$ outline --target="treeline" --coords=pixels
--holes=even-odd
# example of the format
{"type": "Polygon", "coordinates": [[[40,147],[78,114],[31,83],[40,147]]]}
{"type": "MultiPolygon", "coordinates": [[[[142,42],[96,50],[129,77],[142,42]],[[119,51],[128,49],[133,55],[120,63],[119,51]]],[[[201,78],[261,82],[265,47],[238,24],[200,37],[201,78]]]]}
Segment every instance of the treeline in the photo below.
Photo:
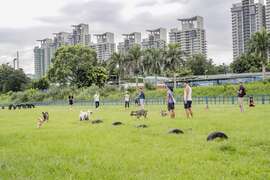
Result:
{"type": "Polygon", "coordinates": [[[197,75],[202,75],[219,74],[226,73],[230,71],[229,66],[224,64],[218,66],[214,64],[212,59],[207,59],[204,55],[200,54],[193,55],[192,57],[187,57],[178,44],[169,44],[167,48],[161,49],[150,49],[142,50],[139,45],[135,45],[125,54],[114,53],[110,60],[105,64],[110,75],[115,75],[120,76],[121,79],[126,79],[130,77],[139,76],[161,76],[172,77],[176,75],[178,76],[197,75]]]}

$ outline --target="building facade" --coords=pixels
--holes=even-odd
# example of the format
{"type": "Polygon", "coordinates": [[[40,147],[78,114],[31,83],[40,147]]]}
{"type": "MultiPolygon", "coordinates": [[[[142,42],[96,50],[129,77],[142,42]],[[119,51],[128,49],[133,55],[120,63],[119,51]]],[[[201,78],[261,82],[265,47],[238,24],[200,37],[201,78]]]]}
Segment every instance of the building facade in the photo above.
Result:
{"type": "Polygon", "coordinates": [[[99,62],[104,62],[111,58],[112,54],[115,52],[116,46],[114,40],[114,34],[109,32],[105,32],[107,33],[99,34],[98,34],[93,35],[96,37],[97,41],[97,42],[89,46],[94,49],[96,49],[95,50],[97,54],[97,58],[99,62]]]}
{"type": "Polygon", "coordinates": [[[38,40],[40,42],[40,46],[36,46],[34,49],[34,54],[35,72],[36,78],[40,78],[46,75],[47,72],[50,66],[51,62],[52,59],[56,50],[56,47],[52,39],[46,38],[48,39],[38,40]]]}
{"type": "Polygon", "coordinates": [[[72,45],[73,43],[72,34],[67,32],[61,32],[57,33],[54,33],[54,43],[56,47],[57,48],[58,48],[62,46],[68,45],[72,45]]]}
{"type": "Polygon", "coordinates": [[[164,28],[157,28],[159,29],[147,30],[148,34],[148,38],[144,39],[143,38],[142,45],[142,49],[148,49],[153,48],[162,49],[166,48],[167,40],[167,30],[164,28]]]}
{"type": "Polygon", "coordinates": [[[232,20],[232,30],[233,52],[233,58],[235,59],[241,55],[242,54],[248,52],[250,39],[253,33],[262,30],[263,27],[265,27],[265,8],[263,0],[260,0],[255,3],[254,0],[242,0],[242,2],[240,3],[233,4],[233,7],[231,8],[232,20]]]}
{"type": "Polygon", "coordinates": [[[118,47],[118,52],[121,54],[126,55],[128,52],[130,48],[131,48],[135,45],[137,45],[141,46],[141,33],[139,32],[135,32],[133,33],[127,34],[123,34],[124,40],[124,41],[119,43],[117,49],[118,47]]]}
{"type": "Polygon", "coordinates": [[[91,41],[91,37],[89,33],[89,25],[87,24],[79,24],[77,25],[73,25],[72,28],[73,26],[72,39],[72,44],[75,45],[80,44],[85,46],[89,46],[91,41]]]}
{"type": "Polygon", "coordinates": [[[204,24],[203,17],[199,16],[189,18],[179,19],[177,20],[181,22],[181,28],[179,29],[175,28],[170,30],[169,37],[170,43],[175,43],[180,45],[181,49],[181,50],[185,52],[186,57],[189,57],[195,54],[202,54],[206,56],[207,56],[207,47],[206,36],[206,32],[204,28],[204,24]]]}
{"type": "Polygon", "coordinates": [[[266,28],[270,33],[270,0],[266,0],[266,9],[265,7],[266,11],[265,9],[266,15],[266,28]]]}

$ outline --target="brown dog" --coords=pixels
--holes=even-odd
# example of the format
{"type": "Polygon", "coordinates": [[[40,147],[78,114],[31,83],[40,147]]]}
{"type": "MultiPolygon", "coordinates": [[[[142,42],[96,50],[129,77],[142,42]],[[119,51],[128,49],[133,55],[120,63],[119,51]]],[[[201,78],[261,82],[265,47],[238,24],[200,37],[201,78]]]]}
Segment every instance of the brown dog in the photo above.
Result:
{"type": "Polygon", "coordinates": [[[162,109],[160,113],[162,117],[164,117],[168,116],[168,112],[163,110],[162,109]]]}
{"type": "Polygon", "coordinates": [[[39,118],[38,119],[37,124],[37,128],[41,128],[44,123],[47,122],[48,122],[49,118],[49,113],[47,112],[42,112],[42,116],[39,118]]]}

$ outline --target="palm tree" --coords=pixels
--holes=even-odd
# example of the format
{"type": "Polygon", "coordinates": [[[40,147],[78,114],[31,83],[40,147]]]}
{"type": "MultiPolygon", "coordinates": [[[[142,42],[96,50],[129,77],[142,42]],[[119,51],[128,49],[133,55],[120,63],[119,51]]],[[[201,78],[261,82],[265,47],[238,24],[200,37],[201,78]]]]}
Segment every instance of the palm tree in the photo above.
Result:
{"type": "Polygon", "coordinates": [[[133,72],[136,76],[136,87],[138,87],[138,74],[140,73],[140,69],[142,65],[142,58],[143,52],[142,54],[141,47],[139,45],[135,45],[130,49],[129,49],[127,57],[129,62],[129,65],[132,67],[133,71],[133,72]]]}
{"type": "Polygon", "coordinates": [[[120,79],[124,76],[125,70],[125,58],[122,54],[118,53],[113,53],[113,54],[110,59],[107,66],[108,66],[109,71],[112,72],[116,72],[117,76],[118,74],[118,81],[120,86],[120,79]]]}
{"type": "Polygon", "coordinates": [[[155,83],[157,86],[157,76],[160,75],[163,70],[164,58],[165,60],[164,55],[165,54],[164,50],[160,49],[147,49],[144,54],[144,60],[143,62],[147,61],[148,68],[147,66],[147,68],[149,72],[155,76],[155,83]]]}
{"type": "Polygon", "coordinates": [[[259,62],[262,66],[262,71],[263,79],[265,79],[265,66],[267,65],[268,61],[268,53],[270,49],[270,33],[264,28],[259,32],[257,32],[252,35],[249,46],[249,53],[253,54],[257,57],[255,60],[259,61],[259,62]]]}
{"type": "Polygon", "coordinates": [[[176,72],[180,67],[184,65],[184,61],[183,57],[184,53],[181,49],[180,45],[178,44],[170,44],[169,43],[166,57],[166,61],[165,68],[166,68],[173,72],[174,76],[174,88],[176,88],[176,72]]]}

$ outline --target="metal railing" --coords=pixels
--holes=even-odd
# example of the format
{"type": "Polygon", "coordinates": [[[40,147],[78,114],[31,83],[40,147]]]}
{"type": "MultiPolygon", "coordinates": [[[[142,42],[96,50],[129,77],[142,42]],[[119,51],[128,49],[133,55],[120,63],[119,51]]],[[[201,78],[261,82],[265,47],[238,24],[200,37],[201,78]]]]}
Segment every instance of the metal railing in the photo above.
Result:
{"type": "MultiPolygon", "coordinates": [[[[204,105],[210,104],[217,105],[229,104],[233,105],[238,103],[238,97],[234,96],[202,96],[200,97],[193,97],[193,104],[204,105]]],[[[64,100],[51,100],[53,101],[39,102],[27,102],[38,106],[61,106],[68,105],[68,101],[64,100]]],[[[252,96],[255,103],[256,104],[270,104],[270,95],[256,95],[252,96]]],[[[162,105],[166,104],[166,102],[165,98],[147,98],[144,102],[148,105],[162,105]]],[[[124,100],[102,100],[101,98],[100,104],[103,105],[122,105],[124,104],[124,100]]],[[[93,106],[94,102],[90,100],[77,100],[73,103],[77,106],[93,106]]],[[[182,97],[176,97],[176,103],[179,104],[183,104],[182,97]]],[[[250,95],[243,98],[245,103],[249,103],[249,98],[251,97],[250,95]]],[[[135,100],[132,100],[129,104],[134,105],[135,104],[135,100]]],[[[7,106],[10,104],[0,104],[0,106],[7,106]]],[[[15,104],[21,104],[19,103],[12,103],[15,104]]]]}

